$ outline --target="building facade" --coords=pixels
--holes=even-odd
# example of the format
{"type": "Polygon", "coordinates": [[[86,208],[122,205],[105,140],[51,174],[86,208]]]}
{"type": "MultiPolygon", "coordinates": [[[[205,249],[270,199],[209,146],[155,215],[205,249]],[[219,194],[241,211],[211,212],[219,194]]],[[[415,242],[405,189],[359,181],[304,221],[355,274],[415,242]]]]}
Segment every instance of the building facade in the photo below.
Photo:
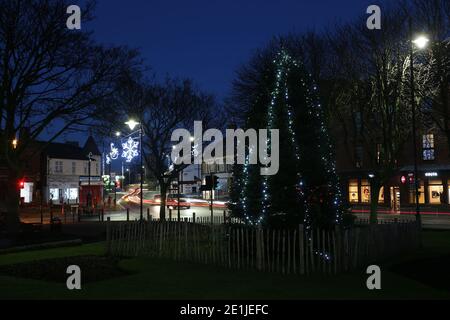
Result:
{"type": "MultiPolygon", "coordinates": [[[[419,201],[422,211],[428,211],[437,213],[450,210],[450,154],[448,138],[442,131],[429,123],[420,122],[418,126],[416,148],[419,189],[419,201]]],[[[366,149],[378,150],[378,146],[368,146],[358,142],[358,131],[344,134],[338,125],[334,134],[336,141],[336,149],[337,169],[340,176],[344,195],[348,204],[356,211],[368,211],[371,200],[371,179],[374,175],[373,160],[368,157],[376,156],[377,152],[368,153],[366,149]],[[344,141],[345,136],[357,137],[352,139],[344,141]]],[[[392,212],[413,213],[415,208],[414,161],[414,152],[412,134],[403,145],[396,162],[396,167],[389,181],[382,186],[378,196],[378,204],[381,211],[392,212]]]]}
{"type": "Polygon", "coordinates": [[[58,204],[62,203],[71,204],[86,204],[88,197],[91,197],[93,204],[101,204],[103,200],[103,185],[101,177],[101,165],[102,157],[93,138],[89,137],[82,148],[75,142],[57,143],[35,142],[29,151],[38,150],[40,152],[32,152],[33,156],[28,158],[24,161],[25,165],[25,170],[23,179],[24,183],[21,192],[21,198],[23,203],[47,203],[58,204]]]}

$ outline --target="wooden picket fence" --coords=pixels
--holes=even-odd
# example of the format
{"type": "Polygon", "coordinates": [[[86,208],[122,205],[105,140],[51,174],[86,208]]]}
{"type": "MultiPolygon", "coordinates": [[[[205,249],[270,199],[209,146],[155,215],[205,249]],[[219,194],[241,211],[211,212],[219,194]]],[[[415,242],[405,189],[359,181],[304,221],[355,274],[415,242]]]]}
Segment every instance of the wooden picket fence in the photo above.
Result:
{"type": "Polygon", "coordinates": [[[420,244],[420,231],[416,223],[410,222],[361,226],[356,226],[350,229],[318,230],[305,231],[303,225],[290,229],[271,229],[255,228],[240,224],[203,224],[184,221],[135,221],[131,222],[107,222],[107,251],[110,256],[147,256],[182,261],[216,265],[230,268],[254,270],[287,274],[311,274],[315,273],[334,274],[354,270],[382,260],[417,248],[420,244]]]}

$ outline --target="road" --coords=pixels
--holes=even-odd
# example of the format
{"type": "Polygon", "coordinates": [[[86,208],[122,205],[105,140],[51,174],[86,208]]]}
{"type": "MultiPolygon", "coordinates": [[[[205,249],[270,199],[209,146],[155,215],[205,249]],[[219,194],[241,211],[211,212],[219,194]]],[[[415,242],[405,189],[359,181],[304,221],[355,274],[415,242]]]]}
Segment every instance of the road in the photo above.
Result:
{"type": "MultiPolygon", "coordinates": [[[[123,221],[127,220],[127,207],[129,210],[129,220],[140,220],[140,198],[133,193],[128,194],[118,194],[118,200],[116,210],[109,210],[105,207],[104,218],[105,222],[109,217],[111,221],[123,221]]],[[[196,218],[210,218],[211,214],[208,202],[205,201],[193,202],[191,209],[180,209],[180,219],[188,218],[192,218],[195,212],[196,218]]],[[[144,207],[143,214],[145,220],[147,217],[147,208],[150,208],[150,214],[152,219],[160,219],[160,210],[159,205],[152,200],[154,192],[144,193],[144,207]]],[[[21,221],[27,223],[40,223],[41,217],[38,210],[21,212],[21,221]]],[[[78,222],[78,217],[70,212],[62,213],[59,208],[53,211],[53,217],[59,217],[63,222],[67,223],[78,222]]],[[[223,202],[218,201],[214,203],[213,213],[214,217],[223,217],[226,206],[223,202]]],[[[99,221],[99,215],[96,214],[91,216],[83,215],[80,221],[99,221]]],[[[44,223],[49,223],[51,214],[47,211],[43,213],[43,219],[44,223]]],[[[175,207],[172,211],[172,218],[177,219],[177,210],[175,207]]],[[[166,219],[170,218],[170,210],[166,209],[166,219]]]]}
{"type": "MultiPolygon", "coordinates": [[[[127,193],[117,194],[119,200],[116,210],[111,210],[105,209],[104,219],[110,218],[111,221],[125,221],[127,218],[127,207],[129,210],[129,220],[136,220],[140,218],[140,213],[139,206],[140,200],[137,190],[127,193]]],[[[439,229],[450,230],[450,212],[425,212],[421,215],[423,228],[428,229],[439,229]]],[[[193,202],[191,209],[180,209],[180,218],[192,218],[194,213],[197,218],[209,218],[211,215],[208,201],[201,201],[199,202],[193,202]]],[[[144,192],[144,220],[147,216],[147,208],[149,208],[152,219],[159,219],[159,205],[153,201],[153,197],[157,192],[144,192]]],[[[380,211],[378,215],[380,220],[391,220],[395,219],[402,220],[415,220],[414,212],[408,211],[397,213],[388,213],[384,211],[380,211]]],[[[40,223],[40,214],[37,210],[33,212],[25,212],[21,214],[21,221],[28,223],[40,223]]],[[[213,213],[214,217],[223,217],[226,207],[225,202],[215,201],[213,213]]],[[[60,212],[54,212],[53,215],[60,217],[62,221],[68,223],[77,221],[77,217],[69,212],[65,215],[60,212]]],[[[355,215],[360,219],[368,219],[369,217],[367,210],[354,210],[355,215]]],[[[99,221],[99,215],[83,216],[81,221],[99,221]]],[[[44,223],[50,222],[50,214],[44,211],[44,223]]],[[[172,210],[172,218],[177,219],[177,211],[176,208],[172,210]]],[[[166,219],[170,217],[169,210],[166,210],[166,219]]]]}

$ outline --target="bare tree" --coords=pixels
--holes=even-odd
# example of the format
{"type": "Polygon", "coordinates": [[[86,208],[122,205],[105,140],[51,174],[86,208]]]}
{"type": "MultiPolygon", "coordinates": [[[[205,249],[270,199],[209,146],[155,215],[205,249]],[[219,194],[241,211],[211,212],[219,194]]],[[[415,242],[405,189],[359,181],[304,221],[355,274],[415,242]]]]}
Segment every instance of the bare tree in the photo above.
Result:
{"type": "MultiPolygon", "coordinates": [[[[115,107],[115,114],[104,119],[107,127],[120,128],[127,117],[138,119],[143,129],[143,154],[148,175],[157,180],[161,193],[160,218],[165,220],[166,197],[170,184],[187,165],[186,164],[174,165],[171,161],[171,153],[174,142],[171,141],[172,132],[176,129],[183,128],[193,132],[194,121],[202,121],[205,129],[212,125],[220,111],[213,97],[197,90],[191,80],[176,80],[167,78],[163,83],[157,83],[151,82],[137,75],[125,78],[119,83],[116,94],[111,102],[115,107]]],[[[215,128],[220,128],[219,123],[214,122],[215,128]]]]}
{"type": "MultiPolygon", "coordinates": [[[[7,224],[10,230],[17,230],[19,219],[18,214],[19,192],[17,180],[23,173],[25,160],[23,155],[30,150],[30,145],[46,130],[57,124],[49,140],[50,143],[64,132],[89,121],[98,110],[99,102],[112,93],[112,84],[123,71],[131,68],[136,61],[136,53],[122,47],[105,48],[93,42],[91,33],[79,30],[68,30],[65,25],[67,17],[66,10],[70,3],[63,0],[0,0],[0,161],[8,170],[8,183],[5,189],[5,206],[7,210],[7,224]],[[18,138],[17,148],[13,147],[11,142],[18,138]]],[[[93,2],[89,2],[83,9],[83,21],[90,20],[93,12],[93,2]]]]}
{"type": "Polygon", "coordinates": [[[351,134],[346,137],[353,150],[354,160],[364,161],[364,167],[370,168],[372,172],[369,178],[371,190],[370,209],[370,221],[375,224],[377,217],[378,198],[381,187],[388,184],[398,168],[398,160],[401,154],[402,148],[411,134],[411,128],[405,124],[410,123],[411,108],[408,101],[410,86],[408,74],[409,66],[407,24],[407,15],[398,6],[383,11],[383,23],[384,28],[382,32],[376,32],[368,30],[362,20],[340,28],[330,40],[333,51],[337,58],[336,79],[341,79],[340,93],[336,96],[334,110],[340,116],[336,118],[351,134]],[[357,148],[362,150],[361,159],[357,159],[357,148]]]}
{"type": "Polygon", "coordinates": [[[450,82],[450,2],[443,0],[414,0],[412,3],[412,13],[414,24],[417,29],[426,31],[431,41],[429,49],[423,51],[418,58],[419,62],[416,64],[417,84],[418,93],[423,101],[423,104],[421,109],[425,116],[430,117],[433,122],[437,127],[447,138],[447,144],[450,150],[450,102],[449,98],[450,82]]]}

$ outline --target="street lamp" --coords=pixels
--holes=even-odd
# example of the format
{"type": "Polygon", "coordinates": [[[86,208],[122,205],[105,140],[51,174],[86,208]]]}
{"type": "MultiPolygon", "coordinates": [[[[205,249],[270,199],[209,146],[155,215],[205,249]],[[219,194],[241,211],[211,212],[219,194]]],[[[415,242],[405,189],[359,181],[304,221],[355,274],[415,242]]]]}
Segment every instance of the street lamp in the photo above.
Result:
{"type": "Polygon", "coordinates": [[[139,126],[139,122],[137,122],[133,119],[131,119],[126,122],[124,123],[129,126],[130,130],[134,130],[134,129],[138,124],[139,126]]]}
{"type": "Polygon", "coordinates": [[[415,96],[414,73],[414,46],[419,49],[423,49],[428,45],[429,40],[425,35],[421,35],[413,39],[412,30],[412,20],[410,17],[409,21],[410,41],[410,74],[411,96],[412,122],[413,147],[414,167],[414,179],[415,193],[416,215],[416,220],[419,226],[421,226],[421,221],[419,201],[419,190],[418,175],[417,154],[416,123],[415,96]]]}
{"type": "Polygon", "coordinates": [[[412,43],[419,49],[424,49],[427,45],[429,41],[429,40],[426,36],[422,35],[421,35],[416,38],[417,39],[412,40],[412,43]]]}
{"type": "Polygon", "coordinates": [[[143,172],[144,174],[143,165],[143,149],[142,142],[143,130],[142,123],[137,122],[133,119],[131,119],[124,123],[129,126],[130,130],[134,131],[134,128],[138,125],[140,126],[139,133],[140,154],[140,189],[141,193],[140,200],[140,220],[143,220],[143,195],[144,197],[143,188],[143,183],[144,177],[143,172]]]}

